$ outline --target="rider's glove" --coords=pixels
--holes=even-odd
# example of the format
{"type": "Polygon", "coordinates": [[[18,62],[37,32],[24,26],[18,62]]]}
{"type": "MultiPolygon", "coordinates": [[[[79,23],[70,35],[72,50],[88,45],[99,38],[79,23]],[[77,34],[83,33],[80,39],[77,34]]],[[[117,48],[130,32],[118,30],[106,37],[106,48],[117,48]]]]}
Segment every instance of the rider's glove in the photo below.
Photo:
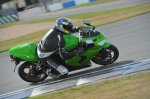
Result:
{"type": "Polygon", "coordinates": [[[76,51],[76,55],[82,54],[84,52],[84,48],[83,47],[79,47],[76,51]]]}
{"type": "Polygon", "coordinates": [[[80,28],[79,26],[78,26],[74,28],[73,30],[74,34],[75,32],[79,32],[80,28]]]}

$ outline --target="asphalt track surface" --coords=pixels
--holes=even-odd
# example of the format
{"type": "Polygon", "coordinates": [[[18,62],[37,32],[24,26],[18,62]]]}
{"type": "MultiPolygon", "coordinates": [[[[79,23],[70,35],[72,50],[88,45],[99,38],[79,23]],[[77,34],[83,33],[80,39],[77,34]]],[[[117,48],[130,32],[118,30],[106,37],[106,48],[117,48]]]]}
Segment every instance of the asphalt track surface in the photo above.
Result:
{"type": "MultiPolygon", "coordinates": [[[[116,62],[115,64],[110,65],[110,67],[120,66],[121,65],[135,62],[143,60],[150,59],[150,52],[149,54],[150,48],[150,43],[149,45],[150,39],[150,17],[150,13],[148,13],[142,15],[124,20],[107,25],[99,27],[97,27],[107,38],[107,39],[119,49],[120,54],[119,58],[116,62]]],[[[34,87],[38,85],[53,81],[49,78],[48,78],[43,82],[39,84],[34,84],[28,83],[24,81],[18,76],[17,71],[16,69],[16,72],[13,71],[14,67],[14,65],[10,60],[8,52],[4,52],[0,54],[0,95],[14,91],[23,89],[25,88],[34,87]]],[[[101,69],[99,65],[93,64],[94,65],[90,68],[73,72],[70,73],[70,77],[71,76],[82,74],[88,72],[92,72],[98,69],[101,69]]]]}
{"type": "Polygon", "coordinates": [[[115,0],[117,1],[107,3],[94,5],[90,6],[83,7],[71,9],[66,9],[59,11],[52,12],[46,13],[43,11],[41,13],[41,9],[40,7],[34,8],[30,10],[25,10],[24,12],[20,12],[19,15],[21,21],[28,20],[33,20],[45,18],[57,17],[61,17],[71,15],[80,14],[92,12],[99,11],[108,10],[122,8],[132,6],[147,4],[150,4],[150,0],[115,0]]]}

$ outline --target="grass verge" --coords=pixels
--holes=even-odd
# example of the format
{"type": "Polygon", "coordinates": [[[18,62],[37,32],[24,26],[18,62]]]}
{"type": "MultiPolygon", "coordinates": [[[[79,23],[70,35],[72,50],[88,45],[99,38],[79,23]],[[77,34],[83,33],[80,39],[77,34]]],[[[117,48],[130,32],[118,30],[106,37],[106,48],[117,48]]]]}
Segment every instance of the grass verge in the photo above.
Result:
{"type": "Polygon", "coordinates": [[[99,83],[89,85],[85,85],[77,88],[72,88],[65,90],[48,94],[46,94],[39,96],[28,98],[31,99],[150,99],[150,72],[147,73],[134,75],[122,78],[111,80],[99,83]]]}
{"type": "MultiPolygon", "coordinates": [[[[147,5],[137,6],[124,8],[111,10],[96,12],[89,13],[83,14],[79,14],[77,15],[65,16],[70,18],[72,19],[76,19],[76,21],[74,21],[74,26],[83,25],[82,20],[87,20],[91,21],[91,24],[97,26],[98,26],[111,23],[114,22],[125,19],[139,15],[150,12],[150,4],[147,5]]],[[[5,51],[18,44],[20,44],[26,42],[37,42],[41,40],[41,39],[45,34],[48,30],[43,30],[41,31],[27,35],[23,36],[17,38],[4,41],[0,42],[0,52],[1,52],[5,51]]],[[[42,21],[40,20],[36,20],[35,23],[38,22],[43,22],[43,19],[42,21]]],[[[54,18],[50,19],[53,20],[54,20],[54,18]]],[[[31,23],[34,21],[30,21],[31,23]]],[[[46,18],[45,20],[47,20],[46,18]]]]}

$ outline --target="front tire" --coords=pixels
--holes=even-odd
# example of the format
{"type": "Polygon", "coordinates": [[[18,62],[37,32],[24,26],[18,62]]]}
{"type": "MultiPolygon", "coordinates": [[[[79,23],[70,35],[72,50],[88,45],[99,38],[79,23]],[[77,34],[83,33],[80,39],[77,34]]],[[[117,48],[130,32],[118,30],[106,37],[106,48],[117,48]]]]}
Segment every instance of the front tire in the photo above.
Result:
{"type": "Polygon", "coordinates": [[[36,67],[33,63],[29,62],[25,62],[19,67],[18,72],[19,76],[25,81],[34,83],[38,83],[37,82],[45,80],[48,76],[46,73],[36,73],[39,72],[43,72],[43,70],[36,70],[36,68],[34,67],[36,67]]]}
{"type": "Polygon", "coordinates": [[[114,62],[118,59],[119,55],[119,51],[118,50],[115,46],[111,44],[108,48],[103,49],[97,54],[96,54],[92,60],[94,63],[101,65],[106,65],[110,64],[114,62]]]}

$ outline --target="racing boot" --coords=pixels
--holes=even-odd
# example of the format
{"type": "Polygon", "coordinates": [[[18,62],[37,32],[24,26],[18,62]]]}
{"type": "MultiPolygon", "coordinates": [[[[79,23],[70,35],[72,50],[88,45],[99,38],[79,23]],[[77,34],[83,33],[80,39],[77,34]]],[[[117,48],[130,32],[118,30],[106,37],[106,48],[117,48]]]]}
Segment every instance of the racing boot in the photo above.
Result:
{"type": "Polygon", "coordinates": [[[50,67],[53,67],[51,68],[55,70],[60,74],[57,76],[60,76],[68,74],[68,70],[65,66],[61,65],[57,65],[59,64],[57,63],[51,59],[50,59],[46,62],[48,63],[50,67]]]}

